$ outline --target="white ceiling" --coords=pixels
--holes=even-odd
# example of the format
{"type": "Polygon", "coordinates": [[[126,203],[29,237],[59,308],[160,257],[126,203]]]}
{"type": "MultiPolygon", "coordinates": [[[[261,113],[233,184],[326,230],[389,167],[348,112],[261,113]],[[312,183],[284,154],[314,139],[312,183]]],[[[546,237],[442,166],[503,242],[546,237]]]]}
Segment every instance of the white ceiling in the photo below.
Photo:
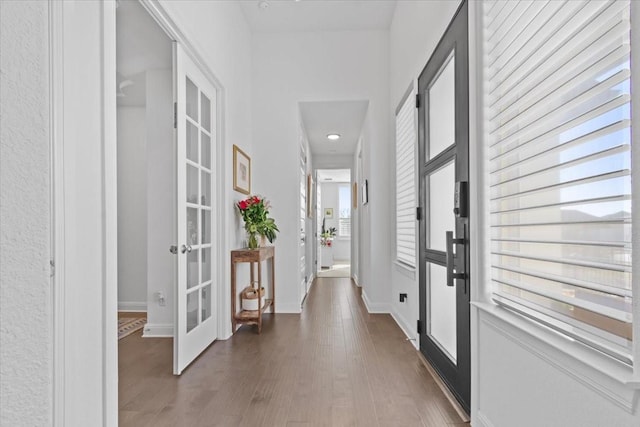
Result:
{"type": "Polygon", "coordinates": [[[368,108],[368,101],[324,101],[322,102],[300,102],[299,107],[304,128],[306,132],[312,154],[317,155],[353,155],[361,132],[368,108]],[[329,141],[326,136],[331,133],[336,133],[342,135],[338,141],[329,141]]]}
{"type": "Polygon", "coordinates": [[[146,102],[146,71],[151,70],[168,69],[172,68],[172,47],[171,40],[138,1],[122,1],[117,1],[116,18],[116,53],[117,87],[119,94],[117,99],[118,105],[137,106],[144,106],[146,102]],[[121,83],[128,80],[127,85],[120,90],[121,83]]]}
{"type": "Polygon", "coordinates": [[[337,169],[333,170],[325,169],[321,169],[317,171],[317,181],[323,183],[329,182],[332,183],[343,183],[350,182],[350,169],[337,169]]]}
{"type": "Polygon", "coordinates": [[[360,30],[388,30],[395,11],[396,0],[252,0],[241,0],[241,5],[246,18],[252,31],[257,32],[331,31],[360,30]],[[269,5],[265,8],[261,8],[260,3],[269,5]]]}

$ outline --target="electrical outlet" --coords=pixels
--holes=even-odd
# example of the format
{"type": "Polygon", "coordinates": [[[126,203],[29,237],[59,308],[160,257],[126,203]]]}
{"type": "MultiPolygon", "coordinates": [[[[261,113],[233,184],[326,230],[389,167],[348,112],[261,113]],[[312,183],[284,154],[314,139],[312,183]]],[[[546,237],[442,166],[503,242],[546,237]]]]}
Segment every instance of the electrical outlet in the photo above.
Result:
{"type": "Polygon", "coordinates": [[[159,306],[163,306],[162,307],[166,306],[166,299],[164,293],[159,291],[160,292],[156,292],[156,296],[158,301],[159,306]]]}
{"type": "Polygon", "coordinates": [[[407,297],[407,293],[400,293],[399,296],[399,301],[401,302],[405,302],[405,301],[407,297]]]}

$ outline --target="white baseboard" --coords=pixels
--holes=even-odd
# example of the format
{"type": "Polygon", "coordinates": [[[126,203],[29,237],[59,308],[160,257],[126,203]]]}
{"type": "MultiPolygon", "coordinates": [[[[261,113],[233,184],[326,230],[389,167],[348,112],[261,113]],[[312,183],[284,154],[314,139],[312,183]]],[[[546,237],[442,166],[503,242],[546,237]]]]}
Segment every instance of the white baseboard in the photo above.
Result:
{"type": "Polygon", "coordinates": [[[357,287],[361,287],[361,286],[358,281],[358,276],[355,274],[353,274],[351,278],[354,282],[357,287]]]}
{"type": "Polygon", "coordinates": [[[409,340],[416,349],[419,349],[418,335],[405,320],[402,316],[397,313],[398,312],[391,311],[391,315],[392,317],[409,340]]]}
{"type": "Polygon", "coordinates": [[[173,324],[153,324],[147,323],[143,330],[143,338],[173,338],[173,324]]]}
{"type": "Polygon", "coordinates": [[[377,313],[384,314],[389,314],[388,304],[380,303],[375,303],[371,302],[367,296],[366,291],[362,291],[362,298],[364,302],[368,312],[373,314],[377,313]]]}
{"type": "Polygon", "coordinates": [[[494,427],[493,423],[491,423],[487,417],[480,411],[477,411],[476,415],[477,415],[476,419],[472,421],[473,426],[484,427],[494,427]]]}
{"type": "Polygon", "coordinates": [[[138,302],[122,301],[118,301],[118,312],[147,312],[147,302],[138,302]]]}

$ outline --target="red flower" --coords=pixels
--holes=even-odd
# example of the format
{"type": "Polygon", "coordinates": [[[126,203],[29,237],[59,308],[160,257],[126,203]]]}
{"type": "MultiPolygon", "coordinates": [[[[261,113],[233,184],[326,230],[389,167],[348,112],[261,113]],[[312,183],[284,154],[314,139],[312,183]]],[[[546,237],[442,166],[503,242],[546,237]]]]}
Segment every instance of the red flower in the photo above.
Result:
{"type": "Polygon", "coordinates": [[[238,202],[238,206],[240,210],[244,210],[248,208],[249,205],[246,200],[245,200],[238,202]]]}
{"type": "Polygon", "coordinates": [[[256,196],[254,196],[252,202],[253,203],[259,203],[260,201],[260,199],[256,196]]]}

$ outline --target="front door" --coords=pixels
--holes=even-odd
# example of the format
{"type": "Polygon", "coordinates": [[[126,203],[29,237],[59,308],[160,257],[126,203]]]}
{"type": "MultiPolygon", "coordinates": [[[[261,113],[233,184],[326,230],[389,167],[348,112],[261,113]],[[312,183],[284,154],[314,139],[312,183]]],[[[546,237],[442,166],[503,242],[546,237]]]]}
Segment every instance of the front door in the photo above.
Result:
{"type": "Polygon", "coordinates": [[[213,234],[217,222],[215,202],[219,199],[215,197],[216,179],[216,89],[179,45],[174,42],[176,104],[177,196],[177,241],[178,269],[176,306],[174,328],[174,374],[178,375],[205,349],[217,338],[216,296],[217,292],[217,252],[214,243],[219,239],[213,234]]]}
{"type": "Polygon", "coordinates": [[[419,202],[423,215],[419,222],[420,273],[420,348],[464,408],[470,410],[469,249],[468,183],[468,133],[469,125],[468,76],[467,3],[463,2],[419,78],[419,202]]]}

